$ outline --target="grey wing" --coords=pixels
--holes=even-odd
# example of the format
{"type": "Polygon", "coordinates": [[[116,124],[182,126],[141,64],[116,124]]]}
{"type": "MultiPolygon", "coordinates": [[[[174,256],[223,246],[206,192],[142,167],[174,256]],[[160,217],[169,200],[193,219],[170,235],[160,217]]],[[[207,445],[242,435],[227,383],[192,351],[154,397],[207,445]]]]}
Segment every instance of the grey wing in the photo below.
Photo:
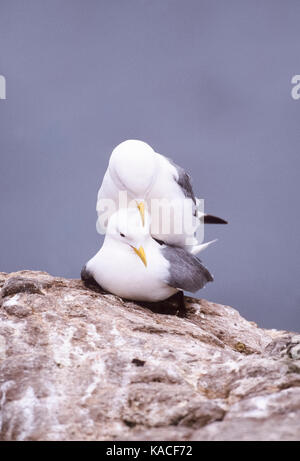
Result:
{"type": "Polygon", "coordinates": [[[166,245],[161,248],[163,256],[167,259],[170,264],[168,280],[166,282],[171,286],[175,288],[179,288],[186,291],[194,292],[204,287],[209,282],[214,281],[213,277],[205,266],[201,262],[200,260],[182,248],[166,245]]]}
{"type": "Polygon", "coordinates": [[[181,167],[175,163],[169,158],[168,157],[169,162],[176,168],[178,174],[178,178],[175,178],[176,181],[181,188],[184,194],[187,198],[191,198],[195,205],[196,203],[196,199],[193,190],[191,182],[191,179],[188,173],[181,167]]]}

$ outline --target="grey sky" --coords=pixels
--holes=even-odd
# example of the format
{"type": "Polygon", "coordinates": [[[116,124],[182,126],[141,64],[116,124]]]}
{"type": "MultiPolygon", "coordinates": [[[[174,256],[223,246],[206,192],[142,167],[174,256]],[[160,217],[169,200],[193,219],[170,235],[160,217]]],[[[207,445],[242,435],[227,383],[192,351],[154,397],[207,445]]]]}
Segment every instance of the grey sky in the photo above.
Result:
{"type": "Polygon", "coordinates": [[[219,242],[202,254],[203,261],[216,278],[198,296],[233,306],[249,319],[268,327],[300,329],[299,236],[300,101],[291,99],[291,77],[300,73],[300,2],[296,0],[281,1],[275,0],[126,0],[42,0],[0,0],[0,73],[6,77],[7,100],[0,100],[0,144],[1,166],[0,197],[0,270],[39,269],[67,277],[78,277],[82,265],[98,250],[102,240],[96,233],[96,195],[111,151],[116,144],[128,138],[142,139],[192,173],[195,192],[205,199],[206,211],[228,218],[230,226],[213,226],[206,229],[206,239],[219,238],[219,242]]]}

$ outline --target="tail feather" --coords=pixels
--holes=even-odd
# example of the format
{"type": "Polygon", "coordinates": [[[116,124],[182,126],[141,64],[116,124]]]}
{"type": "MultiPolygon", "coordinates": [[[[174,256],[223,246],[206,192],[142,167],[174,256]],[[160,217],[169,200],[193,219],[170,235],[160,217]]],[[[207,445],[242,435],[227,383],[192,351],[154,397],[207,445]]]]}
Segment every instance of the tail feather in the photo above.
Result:
{"type": "Polygon", "coordinates": [[[207,214],[205,214],[201,216],[200,219],[205,224],[228,224],[228,221],[225,220],[219,217],[217,217],[213,215],[207,214]]]}
{"type": "Polygon", "coordinates": [[[205,243],[193,246],[190,252],[194,255],[196,255],[210,246],[211,244],[216,242],[218,240],[216,239],[205,243]]]}

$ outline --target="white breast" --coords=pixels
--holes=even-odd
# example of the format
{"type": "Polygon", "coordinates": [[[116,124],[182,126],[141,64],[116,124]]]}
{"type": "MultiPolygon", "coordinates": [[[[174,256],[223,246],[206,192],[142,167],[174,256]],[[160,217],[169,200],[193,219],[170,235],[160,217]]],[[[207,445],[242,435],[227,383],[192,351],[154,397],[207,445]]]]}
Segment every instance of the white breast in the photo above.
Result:
{"type": "Polygon", "coordinates": [[[113,244],[107,239],[100,251],[87,264],[87,269],[91,271],[95,279],[103,289],[124,298],[139,301],[148,301],[153,302],[163,300],[174,294],[177,290],[167,285],[166,281],[168,277],[168,267],[169,263],[160,255],[159,249],[159,245],[154,242],[154,247],[151,243],[144,248],[147,259],[147,266],[146,268],[141,260],[130,246],[115,243],[113,244]]]}

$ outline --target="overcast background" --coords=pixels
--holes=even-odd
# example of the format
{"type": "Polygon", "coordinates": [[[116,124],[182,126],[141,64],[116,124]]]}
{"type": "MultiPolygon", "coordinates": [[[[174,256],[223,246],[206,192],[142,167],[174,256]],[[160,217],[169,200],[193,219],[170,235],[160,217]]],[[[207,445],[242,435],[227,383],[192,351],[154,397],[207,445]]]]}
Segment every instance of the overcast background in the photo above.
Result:
{"type": "Polygon", "coordinates": [[[100,247],[102,239],[96,232],[96,196],[113,147],[127,138],[138,138],[151,144],[158,152],[168,155],[192,174],[195,193],[205,199],[206,210],[230,220],[230,226],[212,226],[206,229],[206,239],[219,238],[218,243],[202,254],[202,259],[215,276],[215,282],[196,295],[213,301],[234,306],[248,319],[256,321],[262,326],[300,330],[299,235],[300,100],[296,101],[291,98],[291,77],[300,73],[300,0],[272,0],[77,0],[0,0],[0,72],[7,80],[7,100],[0,100],[0,144],[1,166],[0,193],[0,270],[7,272],[23,269],[44,270],[59,276],[79,277],[81,267],[100,247]]]}

